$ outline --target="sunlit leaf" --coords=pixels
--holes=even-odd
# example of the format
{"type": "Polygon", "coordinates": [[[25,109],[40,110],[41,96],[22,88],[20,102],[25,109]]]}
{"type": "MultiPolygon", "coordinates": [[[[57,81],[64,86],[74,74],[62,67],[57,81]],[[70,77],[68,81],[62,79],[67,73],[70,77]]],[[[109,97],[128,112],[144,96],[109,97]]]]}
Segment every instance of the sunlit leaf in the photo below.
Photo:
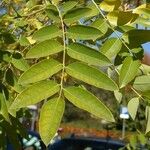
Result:
{"type": "Polygon", "coordinates": [[[40,62],[30,67],[27,71],[23,73],[19,79],[18,83],[19,82],[21,84],[25,84],[32,83],[46,79],[56,73],[62,69],[62,64],[57,61],[53,59],[47,59],[43,60],[40,62]]]}
{"type": "Polygon", "coordinates": [[[71,23],[72,23],[77,21],[88,16],[91,10],[92,9],[86,8],[76,8],[78,9],[74,9],[70,11],[64,15],[64,19],[65,23],[68,23],[66,24],[71,23]]]}
{"type": "Polygon", "coordinates": [[[58,23],[60,23],[60,19],[59,14],[56,7],[57,6],[51,5],[50,4],[46,10],[46,13],[49,18],[54,21],[58,23]]]}
{"type": "Polygon", "coordinates": [[[150,90],[150,75],[141,75],[143,76],[136,77],[136,78],[133,85],[134,88],[140,91],[146,91],[150,90]]]}
{"type": "Polygon", "coordinates": [[[53,40],[47,40],[45,41],[40,43],[34,46],[27,52],[26,57],[27,58],[36,58],[43,57],[57,53],[63,50],[63,46],[57,41],[53,40]]]}
{"type": "Polygon", "coordinates": [[[35,104],[41,101],[42,100],[47,98],[53,95],[59,91],[59,85],[54,82],[49,80],[44,80],[46,81],[42,81],[32,85],[28,87],[19,94],[16,98],[11,106],[10,110],[11,109],[15,109],[25,107],[30,105],[35,104]]]}
{"type": "Polygon", "coordinates": [[[114,91],[114,95],[116,99],[120,104],[121,101],[123,96],[121,92],[117,91],[114,91]]]}
{"type": "Polygon", "coordinates": [[[115,82],[111,79],[105,74],[99,70],[94,68],[81,63],[76,62],[74,63],[73,63],[66,67],[66,72],[71,76],[75,78],[83,81],[87,83],[97,87],[100,88],[112,91],[117,90],[118,88],[115,82]]]}
{"type": "Polygon", "coordinates": [[[55,99],[51,99],[45,103],[42,107],[40,112],[39,127],[39,132],[42,139],[46,146],[49,144],[50,144],[50,142],[55,135],[58,129],[64,112],[65,104],[64,100],[60,98],[61,99],[57,98],[53,98],[55,99]]]}
{"type": "Polygon", "coordinates": [[[138,15],[131,13],[133,12],[127,11],[128,12],[120,11],[112,11],[114,12],[110,12],[107,16],[107,18],[111,24],[117,26],[117,25],[120,26],[127,24],[131,22],[133,22],[137,19],[138,15]]]}
{"type": "Polygon", "coordinates": [[[62,4],[61,7],[61,8],[64,14],[65,13],[67,12],[76,6],[78,2],[76,1],[70,0],[72,1],[67,1],[62,4]]]}
{"type": "Polygon", "coordinates": [[[108,121],[114,122],[114,118],[112,114],[108,108],[96,97],[86,90],[78,87],[72,87],[74,86],[66,88],[64,90],[65,97],[72,103],[76,106],[82,109],[87,111],[92,114],[100,118],[104,119],[108,121]]]}
{"type": "Polygon", "coordinates": [[[137,73],[138,69],[140,65],[140,61],[136,60],[134,61],[131,57],[127,57],[124,61],[122,66],[121,69],[119,78],[119,82],[120,88],[124,87],[125,86],[131,81],[133,80],[137,73]]]}
{"type": "Polygon", "coordinates": [[[33,34],[33,39],[35,39],[37,41],[43,41],[54,38],[58,36],[59,36],[63,35],[61,34],[61,30],[57,27],[53,25],[49,25],[51,26],[47,26],[40,29],[33,34]]]}
{"type": "Polygon", "coordinates": [[[102,66],[112,65],[111,64],[111,63],[107,57],[94,49],[91,48],[81,44],[77,43],[74,43],[70,45],[69,44],[67,52],[69,56],[75,59],[82,61],[91,65],[102,66]]]}
{"type": "Polygon", "coordinates": [[[22,71],[27,71],[25,70],[29,69],[29,65],[25,59],[24,59],[20,53],[15,53],[14,55],[13,53],[12,60],[13,61],[11,61],[14,66],[18,69],[22,71]]]}
{"type": "Polygon", "coordinates": [[[108,26],[107,22],[103,19],[99,18],[100,19],[96,19],[90,26],[94,27],[98,29],[104,34],[108,31],[108,26]]]}
{"type": "Polygon", "coordinates": [[[117,38],[111,38],[107,40],[102,46],[101,48],[100,46],[100,52],[102,53],[110,59],[118,54],[118,53],[121,49],[122,45],[122,42],[117,38]]]}
{"type": "Polygon", "coordinates": [[[119,0],[110,0],[112,1],[108,0],[103,0],[100,4],[100,8],[105,11],[107,12],[112,11],[116,9],[121,5],[121,1],[119,0]]]}
{"type": "Polygon", "coordinates": [[[139,98],[137,97],[133,98],[128,102],[128,110],[130,115],[133,120],[135,119],[139,105],[139,98]]]}
{"type": "Polygon", "coordinates": [[[73,25],[75,26],[71,26],[68,30],[67,35],[69,38],[81,40],[95,40],[103,35],[103,33],[99,30],[93,27],[81,25],[73,25]]]}

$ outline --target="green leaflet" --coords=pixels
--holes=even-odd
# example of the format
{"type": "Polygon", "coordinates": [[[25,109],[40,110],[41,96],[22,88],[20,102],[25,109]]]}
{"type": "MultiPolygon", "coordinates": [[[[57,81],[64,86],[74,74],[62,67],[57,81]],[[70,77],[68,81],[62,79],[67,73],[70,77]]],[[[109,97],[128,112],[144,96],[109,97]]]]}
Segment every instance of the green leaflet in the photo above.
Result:
{"type": "Polygon", "coordinates": [[[142,8],[138,7],[132,11],[137,14],[144,16],[143,15],[147,17],[148,18],[150,18],[150,8],[142,8]]]}
{"type": "Polygon", "coordinates": [[[58,23],[60,23],[59,13],[58,12],[56,6],[52,5],[49,5],[46,10],[46,13],[49,18],[54,21],[58,23]]]}
{"type": "Polygon", "coordinates": [[[112,11],[116,9],[118,9],[121,4],[121,1],[119,0],[110,0],[112,1],[107,0],[103,0],[100,4],[100,8],[105,11],[107,12],[112,11]]]}
{"type": "Polygon", "coordinates": [[[136,77],[136,78],[133,85],[134,88],[140,91],[149,91],[150,89],[150,75],[141,75],[143,76],[136,77]]]}
{"type": "Polygon", "coordinates": [[[58,41],[54,40],[47,40],[45,41],[40,43],[34,46],[27,52],[26,57],[27,58],[38,58],[43,57],[57,53],[63,50],[63,47],[58,41]]]}
{"type": "Polygon", "coordinates": [[[13,54],[12,57],[11,63],[18,69],[22,71],[27,71],[25,70],[29,69],[29,64],[27,62],[18,51],[17,53],[13,54]]]}
{"type": "Polygon", "coordinates": [[[1,86],[0,89],[1,87],[0,92],[0,114],[4,117],[7,122],[10,122],[9,114],[8,113],[8,109],[6,104],[6,100],[4,96],[4,94],[1,86]]]}
{"type": "Polygon", "coordinates": [[[103,33],[99,30],[93,27],[81,25],[73,25],[75,26],[71,26],[68,30],[67,35],[69,38],[81,40],[96,40],[96,39],[101,37],[102,35],[103,37],[103,33]]]}
{"type": "Polygon", "coordinates": [[[54,38],[58,36],[61,36],[62,35],[61,31],[58,27],[54,25],[49,25],[51,26],[47,26],[40,29],[33,34],[33,39],[37,41],[43,41],[54,38]]]}
{"type": "Polygon", "coordinates": [[[112,91],[117,90],[118,90],[118,88],[115,82],[111,79],[105,74],[99,70],[95,68],[88,66],[82,63],[76,62],[71,64],[66,67],[66,72],[71,76],[75,78],[80,80],[97,87],[100,88],[112,91]]]}
{"type": "Polygon", "coordinates": [[[86,90],[81,88],[72,86],[72,87],[65,88],[64,90],[64,94],[67,99],[76,106],[82,109],[87,111],[92,114],[100,118],[104,119],[108,121],[114,122],[114,118],[112,114],[108,108],[96,97],[86,90]]]}
{"type": "Polygon", "coordinates": [[[78,60],[82,61],[91,65],[100,66],[106,66],[111,65],[111,63],[107,57],[94,49],[93,49],[82,44],[76,43],[72,43],[72,44],[68,46],[67,54],[71,57],[78,60]]]}
{"type": "Polygon", "coordinates": [[[39,123],[39,132],[42,139],[46,146],[48,146],[49,143],[50,145],[50,142],[55,135],[59,127],[64,111],[65,107],[65,103],[63,99],[53,98],[55,99],[51,99],[44,104],[41,109],[39,123]]]}
{"type": "Polygon", "coordinates": [[[147,105],[145,113],[147,122],[146,131],[146,133],[150,132],[150,107],[148,106],[147,105]]]}
{"type": "Polygon", "coordinates": [[[117,25],[120,26],[133,22],[138,18],[138,15],[136,14],[134,14],[130,11],[125,12],[121,11],[112,11],[114,12],[110,12],[107,16],[107,18],[111,24],[117,26],[117,25]]]}
{"type": "Polygon", "coordinates": [[[46,79],[56,73],[62,69],[62,64],[57,61],[53,59],[47,59],[43,60],[40,62],[30,67],[27,71],[23,73],[19,79],[19,81],[18,82],[23,85],[24,84],[32,83],[46,79]]]}
{"type": "Polygon", "coordinates": [[[137,112],[139,104],[139,98],[137,97],[133,98],[128,102],[128,110],[130,115],[133,120],[135,119],[137,112]]]}
{"type": "Polygon", "coordinates": [[[75,22],[83,18],[88,17],[89,13],[90,15],[91,9],[87,8],[77,8],[75,9],[74,9],[70,11],[66,14],[64,16],[64,21],[66,24],[70,24],[75,22]]]}
{"type": "Polygon", "coordinates": [[[108,31],[108,26],[107,22],[103,19],[99,18],[100,19],[96,19],[90,26],[94,27],[98,29],[104,34],[108,31]]]}
{"type": "Polygon", "coordinates": [[[146,27],[150,27],[150,24],[149,19],[141,17],[138,17],[134,23],[139,24],[146,27]]]}
{"type": "Polygon", "coordinates": [[[66,13],[76,6],[78,3],[79,2],[75,1],[70,0],[72,1],[67,1],[61,5],[61,9],[65,15],[65,13],[66,13]]]}
{"type": "Polygon", "coordinates": [[[32,85],[28,87],[19,94],[16,98],[12,104],[10,109],[15,109],[25,107],[30,105],[35,104],[41,101],[42,100],[47,98],[53,95],[59,91],[59,85],[54,82],[49,80],[44,80],[46,81],[42,81],[32,85]]]}
{"type": "Polygon", "coordinates": [[[26,37],[25,36],[21,36],[19,40],[20,45],[22,46],[26,46],[30,45],[30,43],[26,37]]]}
{"type": "Polygon", "coordinates": [[[102,53],[110,59],[118,54],[121,49],[122,45],[122,42],[117,38],[109,38],[103,45],[100,49],[101,54],[102,53]]]}
{"type": "Polygon", "coordinates": [[[13,71],[9,68],[8,68],[5,73],[5,83],[6,81],[8,85],[13,86],[14,86],[15,83],[14,78],[15,78],[14,75],[13,71]]]}
{"type": "Polygon", "coordinates": [[[125,33],[122,38],[128,43],[131,48],[138,47],[142,46],[140,45],[142,44],[150,41],[150,35],[149,37],[150,33],[150,30],[134,29],[136,30],[131,30],[125,33]]]}
{"type": "Polygon", "coordinates": [[[122,93],[116,90],[115,92],[114,90],[114,95],[116,99],[118,102],[119,104],[122,100],[122,96],[123,97],[122,93]]]}
{"type": "Polygon", "coordinates": [[[131,57],[127,57],[124,61],[120,71],[119,82],[120,88],[124,87],[125,86],[132,80],[133,80],[137,73],[138,69],[140,65],[140,61],[139,60],[135,60],[135,62],[131,57]]]}

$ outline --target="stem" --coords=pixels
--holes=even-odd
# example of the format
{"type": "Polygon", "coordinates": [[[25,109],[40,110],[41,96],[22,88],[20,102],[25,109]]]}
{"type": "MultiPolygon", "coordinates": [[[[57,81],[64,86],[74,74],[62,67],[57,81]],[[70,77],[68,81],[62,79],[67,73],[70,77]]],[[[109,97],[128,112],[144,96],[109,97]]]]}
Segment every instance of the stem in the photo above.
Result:
{"type": "Polygon", "coordinates": [[[107,23],[108,25],[113,31],[117,37],[128,50],[131,55],[133,56],[133,54],[130,49],[122,38],[120,38],[120,37],[113,27],[110,23],[109,21],[103,13],[101,9],[99,7],[95,2],[96,1],[92,0],[93,3],[100,13],[107,23]]]}
{"type": "Polygon", "coordinates": [[[61,25],[63,37],[63,63],[62,64],[63,66],[61,74],[60,88],[59,97],[58,99],[61,97],[63,89],[64,76],[65,70],[65,66],[66,52],[66,38],[65,27],[62,16],[61,12],[58,7],[59,6],[55,5],[59,13],[59,16],[61,21],[61,25]]]}
{"type": "Polygon", "coordinates": [[[132,91],[139,97],[143,100],[145,100],[133,87],[131,87],[132,91]]]}

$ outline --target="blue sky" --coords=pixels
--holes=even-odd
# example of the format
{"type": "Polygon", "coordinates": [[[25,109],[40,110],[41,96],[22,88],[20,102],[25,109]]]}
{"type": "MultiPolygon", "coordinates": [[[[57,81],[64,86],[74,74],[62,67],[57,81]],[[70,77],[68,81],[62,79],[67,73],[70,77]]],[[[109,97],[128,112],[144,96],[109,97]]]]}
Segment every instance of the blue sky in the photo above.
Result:
{"type": "Polygon", "coordinates": [[[144,49],[145,53],[146,53],[150,54],[150,42],[148,42],[142,45],[142,46],[144,49]]]}

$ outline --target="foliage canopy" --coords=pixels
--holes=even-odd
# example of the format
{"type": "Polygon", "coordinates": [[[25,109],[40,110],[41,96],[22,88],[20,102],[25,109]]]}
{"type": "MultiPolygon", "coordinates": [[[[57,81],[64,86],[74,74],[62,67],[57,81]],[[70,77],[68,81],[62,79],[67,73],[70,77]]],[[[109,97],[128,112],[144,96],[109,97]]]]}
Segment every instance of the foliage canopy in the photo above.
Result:
{"type": "Polygon", "coordinates": [[[141,63],[143,56],[143,50],[142,45],[150,40],[150,30],[146,30],[150,25],[150,4],[144,4],[132,9],[125,9],[120,0],[112,0],[96,1],[92,0],[86,1],[72,1],[46,0],[40,1],[32,0],[24,1],[19,0],[9,1],[5,0],[0,3],[8,11],[0,16],[0,68],[0,112],[1,116],[0,120],[1,128],[3,132],[0,136],[4,137],[6,132],[9,136],[13,126],[15,128],[13,135],[9,137],[18,149],[17,140],[13,137],[17,137],[17,130],[24,136],[21,125],[17,119],[22,116],[21,112],[29,105],[44,101],[43,105],[40,112],[39,125],[39,131],[44,143],[48,145],[58,129],[65,107],[65,101],[68,100],[76,106],[96,116],[111,122],[116,121],[108,107],[104,105],[102,101],[85,88],[87,84],[95,87],[100,88],[114,92],[119,104],[123,104],[128,106],[130,114],[134,122],[140,103],[145,103],[145,117],[147,124],[145,130],[147,135],[150,130],[150,113],[149,109],[150,99],[150,83],[149,79],[150,67],[141,63]],[[120,99],[120,94],[126,95],[128,90],[134,93],[132,99],[125,102],[124,99],[120,99]],[[9,128],[7,130],[3,127],[6,123],[9,128]],[[138,30],[137,26],[141,27],[138,30]]]}

